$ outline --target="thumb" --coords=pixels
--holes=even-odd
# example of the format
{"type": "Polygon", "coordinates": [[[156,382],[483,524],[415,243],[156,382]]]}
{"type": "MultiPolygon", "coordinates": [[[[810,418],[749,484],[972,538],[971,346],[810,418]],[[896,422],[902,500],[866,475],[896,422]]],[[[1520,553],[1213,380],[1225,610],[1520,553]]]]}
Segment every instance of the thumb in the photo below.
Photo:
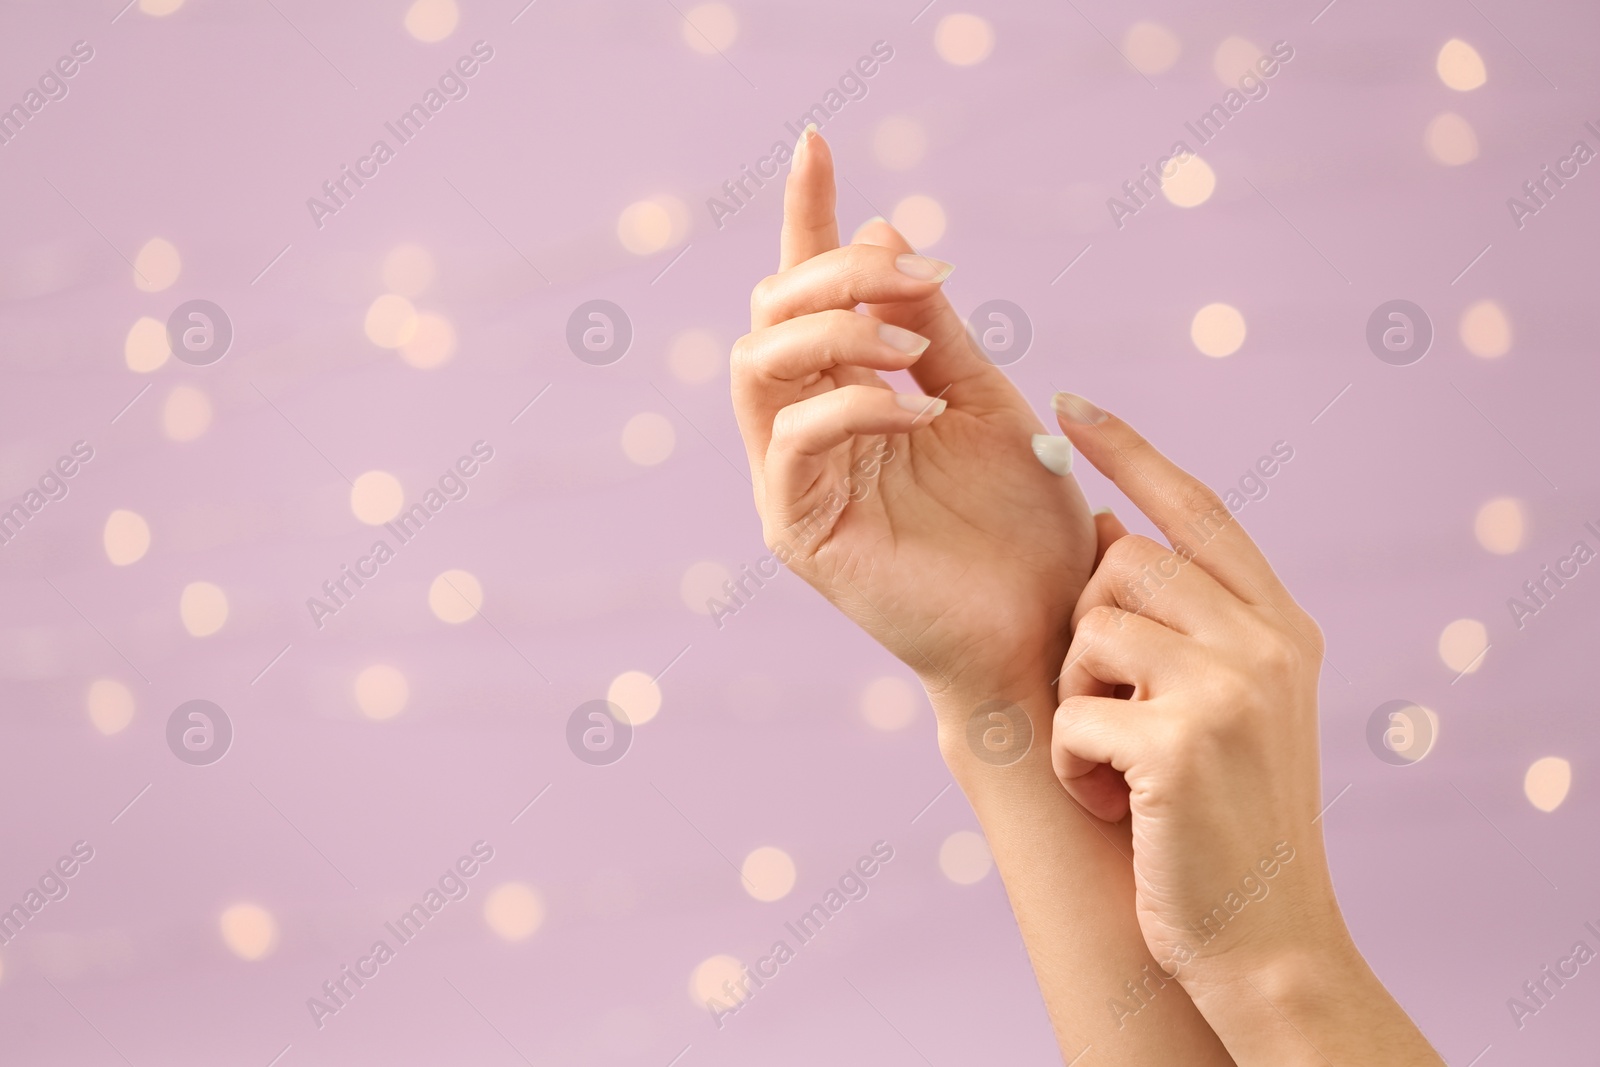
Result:
{"type": "Polygon", "coordinates": [[[1128,815],[1130,791],[1123,774],[1144,747],[1139,710],[1132,708],[1129,701],[1097,696],[1071,696],[1058,707],[1052,724],[1051,755],[1053,770],[1067,792],[1091,814],[1107,822],[1116,822],[1128,815]]]}

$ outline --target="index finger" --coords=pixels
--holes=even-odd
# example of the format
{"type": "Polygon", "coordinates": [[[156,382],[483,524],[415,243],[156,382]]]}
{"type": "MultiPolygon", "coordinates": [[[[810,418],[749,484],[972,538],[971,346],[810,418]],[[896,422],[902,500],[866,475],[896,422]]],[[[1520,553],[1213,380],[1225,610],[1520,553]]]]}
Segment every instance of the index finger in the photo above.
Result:
{"type": "Polygon", "coordinates": [[[1290,597],[1263,554],[1214,491],[1168,459],[1124,421],[1071,393],[1057,393],[1051,401],[1062,429],[1085,458],[1120,489],[1154,523],[1180,555],[1192,560],[1238,598],[1252,604],[1289,602],[1290,597]]]}
{"type": "Polygon", "coordinates": [[[784,214],[780,244],[780,272],[823,252],[840,247],[836,213],[836,192],[831,151],[812,123],[803,130],[795,146],[790,173],[785,183],[784,214]]]}

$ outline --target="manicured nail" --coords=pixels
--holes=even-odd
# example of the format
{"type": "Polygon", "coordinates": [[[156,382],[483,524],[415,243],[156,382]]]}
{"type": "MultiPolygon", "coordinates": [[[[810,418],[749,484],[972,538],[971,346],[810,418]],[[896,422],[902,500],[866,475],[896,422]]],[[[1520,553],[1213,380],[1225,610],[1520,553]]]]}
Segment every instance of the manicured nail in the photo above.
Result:
{"type": "Polygon", "coordinates": [[[811,123],[804,128],[797,139],[792,155],[794,164],[798,164],[802,157],[803,151],[814,134],[819,130],[815,123],[811,123]]]}
{"type": "Polygon", "coordinates": [[[859,243],[862,235],[868,228],[879,222],[887,222],[882,216],[873,216],[861,224],[853,233],[850,243],[852,244],[859,243]]]}
{"type": "Polygon", "coordinates": [[[1072,471],[1074,452],[1070,441],[1066,437],[1044,434],[1036,434],[1032,436],[1033,452],[1045,468],[1060,476],[1066,476],[1072,471]]]}
{"type": "Polygon", "coordinates": [[[941,282],[948,278],[954,269],[954,265],[917,254],[903,254],[896,257],[896,267],[904,274],[917,280],[941,282]]]}
{"type": "Polygon", "coordinates": [[[1101,423],[1108,418],[1107,413],[1086,399],[1066,392],[1058,392],[1052,399],[1052,407],[1056,412],[1069,421],[1080,424],[1089,425],[1101,423]]]}
{"type": "Polygon", "coordinates": [[[912,355],[919,355],[928,348],[931,340],[914,332],[889,323],[879,323],[878,330],[880,339],[901,352],[912,355]]]}
{"type": "Polygon", "coordinates": [[[896,403],[904,409],[931,418],[941,414],[948,404],[944,399],[917,394],[897,394],[895,396],[896,403]]]}
{"type": "Polygon", "coordinates": [[[1101,507],[1093,510],[1092,512],[1092,516],[1111,515],[1113,514],[1113,509],[1109,507],[1101,507]]]}

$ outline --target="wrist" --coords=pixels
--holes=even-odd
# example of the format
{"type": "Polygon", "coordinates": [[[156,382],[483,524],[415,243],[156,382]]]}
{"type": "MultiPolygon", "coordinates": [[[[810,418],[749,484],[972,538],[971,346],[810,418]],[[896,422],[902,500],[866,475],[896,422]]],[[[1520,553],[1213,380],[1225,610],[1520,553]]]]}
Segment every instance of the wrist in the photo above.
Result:
{"type": "MultiPolygon", "coordinates": [[[[1009,766],[1028,756],[1048,755],[1050,734],[1057,703],[1047,672],[1032,672],[1038,678],[989,687],[978,685],[935,685],[923,682],[937,719],[940,752],[948,766],[957,776],[982,769],[1009,766]]],[[[1025,680],[1031,675],[1027,672],[1019,672],[1025,680]]]]}
{"type": "Polygon", "coordinates": [[[1343,929],[1339,933],[1258,959],[1248,966],[1230,965],[1182,983],[1193,1003],[1241,1067],[1325,1067],[1328,1062],[1368,1062],[1381,1050],[1385,1062],[1400,1067],[1436,1067],[1443,1063],[1385,988],[1343,929]]]}

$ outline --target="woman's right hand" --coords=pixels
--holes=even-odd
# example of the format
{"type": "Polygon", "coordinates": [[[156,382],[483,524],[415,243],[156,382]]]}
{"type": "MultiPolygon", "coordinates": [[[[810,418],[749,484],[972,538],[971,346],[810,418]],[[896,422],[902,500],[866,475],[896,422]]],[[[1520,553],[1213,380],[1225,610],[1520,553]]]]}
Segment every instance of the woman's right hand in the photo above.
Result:
{"type": "Polygon", "coordinates": [[[779,558],[916,671],[939,707],[970,711],[988,698],[1016,700],[1025,692],[1046,698],[1067,644],[1069,613],[1091,569],[1094,528],[1076,481],[1045,469],[1033,449],[1044,428],[1006,376],[976,350],[941,288],[949,266],[919,255],[882,219],[867,224],[851,245],[839,245],[832,158],[823,138],[809,129],[800,141],[787,183],[779,271],[756,286],[751,298],[752,330],[733,347],[733,395],[767,543],[779,558]],[[881,375],[907,369],[923,392],[896,393],[881,375]]]}

